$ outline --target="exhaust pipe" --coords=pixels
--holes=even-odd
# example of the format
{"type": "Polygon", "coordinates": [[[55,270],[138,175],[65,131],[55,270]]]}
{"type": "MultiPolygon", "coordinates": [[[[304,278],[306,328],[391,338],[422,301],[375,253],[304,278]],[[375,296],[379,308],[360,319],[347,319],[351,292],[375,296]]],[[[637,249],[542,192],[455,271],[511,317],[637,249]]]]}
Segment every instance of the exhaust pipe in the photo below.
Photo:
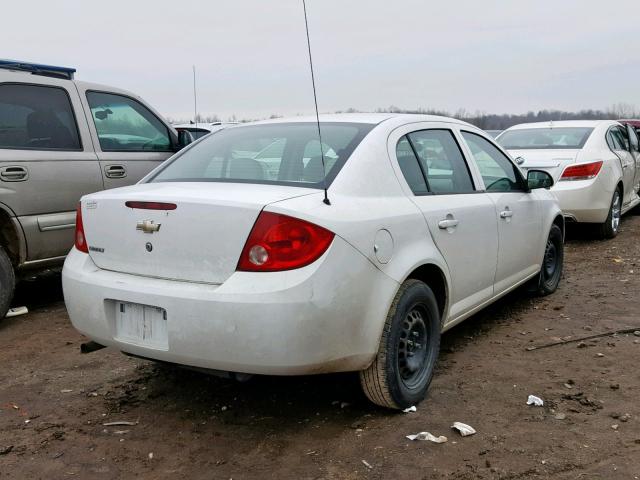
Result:
{"type": "Polygon", "coordinates": [[[80,349],[81,353],[85,354],[93,352],[107,347],[104,346],[93,341],[88,341],[90,342],[83,343],[81,344],[80,349]]]}

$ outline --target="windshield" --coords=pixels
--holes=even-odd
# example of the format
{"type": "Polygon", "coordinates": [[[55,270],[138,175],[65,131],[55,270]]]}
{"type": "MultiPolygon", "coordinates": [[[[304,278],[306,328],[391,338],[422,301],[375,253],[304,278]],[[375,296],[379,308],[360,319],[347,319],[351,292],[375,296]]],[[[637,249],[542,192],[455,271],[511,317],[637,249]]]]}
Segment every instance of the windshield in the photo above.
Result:
{"type": "Polygon", "coordinates": [[[518,149],[578,149],[582,148],[593,130],[593,128],[581,127],[552,127],[546,128],[519,129],[506,131],[496,140],[503,148],[515,150],[518,149]]]}
{"type": "Polygon", "coordinates": [[[330,184],[356,147],[374,125],[353,123],[321,123],[322,143],[325,164],[323,169],[317,123],[280,123],[237,127],[222,130],[203,139],[170,162],[152,178],[149,182],[197,182],[208,181],[258,183],[303,186],[319,188],[330,184]]]}

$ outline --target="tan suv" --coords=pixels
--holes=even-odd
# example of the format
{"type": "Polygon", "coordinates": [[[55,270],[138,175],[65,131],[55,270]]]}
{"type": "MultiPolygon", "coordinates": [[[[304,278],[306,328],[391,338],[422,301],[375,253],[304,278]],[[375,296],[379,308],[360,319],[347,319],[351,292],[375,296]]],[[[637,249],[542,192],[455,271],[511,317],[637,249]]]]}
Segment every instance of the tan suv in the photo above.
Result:
{"type": "Polygon", "coordinates": [[[0,60],[0,320],[9,308],[17,278],[25,272],[61,265],[74,240],[75,210],[80,197],[91,192],[133,184],[191,140],[189,134],[179,134],[152,108],[139,97],[124,90],[73,80],[75,69],[0,60]]]}

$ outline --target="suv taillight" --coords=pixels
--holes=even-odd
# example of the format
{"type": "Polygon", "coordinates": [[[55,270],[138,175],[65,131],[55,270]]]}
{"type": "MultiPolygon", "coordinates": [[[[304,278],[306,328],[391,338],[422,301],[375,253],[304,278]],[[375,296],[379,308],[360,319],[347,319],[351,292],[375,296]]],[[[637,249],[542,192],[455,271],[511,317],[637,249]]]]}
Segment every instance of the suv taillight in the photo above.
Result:
{"type": "Polygon", "coordinates": [[[571,165],[566,168],[563,173],[560,180],[586,180],[594,178],[597,176],[603,164],[603,161],[597,161],[595,162],[575,165],[571,165]]]}
{"type": "Polygon", "coordinates": [[[296,269],[310,264],[319,258],[329,247],[334,237],[334,233],[324,228],[306,221],[284,215],[262,211],[258,217],[251,231],[243,249],[237,268],[240,271],[269,272],[296,269]]]}
{"type": "Polygon", "coordinates": [[[81,203],[79,203],[77,208],[76,215],[75,238],[75,246],[80,252],[88,253],[88,248],[85,237],[82,218],[81,203]]]}

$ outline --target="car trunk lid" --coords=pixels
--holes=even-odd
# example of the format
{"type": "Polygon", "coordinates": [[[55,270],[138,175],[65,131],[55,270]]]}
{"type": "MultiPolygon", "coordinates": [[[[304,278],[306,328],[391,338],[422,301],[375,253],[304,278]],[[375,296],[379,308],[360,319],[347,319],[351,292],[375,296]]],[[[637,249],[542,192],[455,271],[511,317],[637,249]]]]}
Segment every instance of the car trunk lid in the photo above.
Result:
{"type": "Polygon", "coordinates": [[[259,213],[266,205],[283,200],[317,192],[313,189],[285,186],[210,182],[151,183],[93,194],[84,201],[82,211],[85,235],[89,246],[89,253],[96,266],[102,269],[138,275],[186,281],[216,284],[222,283],[235,271],[241,251],[259,213]],[[154,202],[147,208],[129,208],[126,202],[154,202]],[[156,203],[174,204],[176,209],[163,205],[156,203]]]}
{"type": "Polygon", "coordinates": [[[509,150],[510,155],[516,160],[516,162],[525,172],[531,169],[537,169],[547,171],[554,179],[554,181],[558,181],[565,167],[568,165],[576,162],[580,149],[530,149],[526,150],[509,150]]]}

